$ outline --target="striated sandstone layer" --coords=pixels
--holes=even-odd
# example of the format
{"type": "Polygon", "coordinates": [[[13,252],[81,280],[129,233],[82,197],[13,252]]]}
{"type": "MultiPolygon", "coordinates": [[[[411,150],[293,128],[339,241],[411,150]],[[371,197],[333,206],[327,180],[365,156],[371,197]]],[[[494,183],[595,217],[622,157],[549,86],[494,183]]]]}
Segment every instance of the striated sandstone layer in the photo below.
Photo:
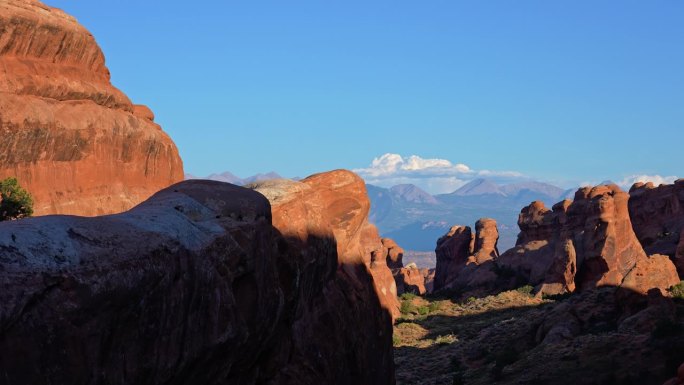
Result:
{"type": "Polygon", "coordinates": [[[35,215],[56,214],[99,215],[124,211],[143,201],[160,189],[183,179],[183,167],[176,146],[154,121],[154,115],[147,107],[135,105],[119,90],[112,85],[103,54],[92,35],[72,17],[57,9],[46,6],[36,0],[7,0],[0,3],[0,131],[4,139],[0,142],[0,178],[15,177],[33,195],[35,215]]]}
{"type": "MultiPolygon", "coordinates": [[[[367,213],[349,201],[339,205],[332,201],[312,201],[296,193],[274,205],[273,214],[268,199],[255,191],[214,181],[185,181],[161,191],[137,207],[122,214],[93,218],[66,216],[50,216],[0,223],[0,352],[0,370],[2,383],[41,384],[183,384],[328,383],[353,384],[394,384],[390,315],[379,304],[366,264],[353,262],[352,251],[357,245],[344,243],[355,237],[353,228],[367,213]],[[286,225],[289,216],[305,215],[302,222],[286,225]]],[[[328,196],[321,187],[319,197],[328,196]]]]}
{"type": "Polygon", "coordinates": [[[684,240],[682,236],[684,232],[684,179],[678,179],[674,184],[655,186],[651,183],[637,183],[630,188],[629,210],[633,228],[637,237],[648,254],[662,254],[667,255],[672,259],[676,266],[680,276],[684,277],[684,240]]]}

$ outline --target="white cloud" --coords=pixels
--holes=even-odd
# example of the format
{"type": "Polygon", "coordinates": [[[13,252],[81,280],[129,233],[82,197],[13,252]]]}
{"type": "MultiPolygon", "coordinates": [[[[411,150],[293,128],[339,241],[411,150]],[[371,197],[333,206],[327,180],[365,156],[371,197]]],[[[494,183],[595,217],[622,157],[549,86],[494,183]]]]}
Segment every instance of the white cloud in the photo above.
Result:
{"type": "Polygon", "coordinates": [[[621,181],[617,184],[625,190],[629,190],[634,183],[640,182],[644,183],[651,182],[656,186],[663,184],[671,184],[678,179],[676,176],[671,176],[649,175],[631,175],[626,177],[621,181]]]}
{"type": "Polygon", "coordinates": [[[524,177],[521,173],[513,171],[495,171],[485,170],[477,171],[462,163],[453,163],[449,160],[436,158],[425,158],[415,155],[405,157],[398,154],[388,153],[373,159],[369,167],[352,170],[365,179],[367,183],[384,187],[389,187],[399,184],[412,184],[416,185],[432,194],[451,193],[475,178],[482,177],[503,181],[518,179],[524,177]]]}
{"type": "Polygon", "coordinates": [[[407,157],[403,157],[398,154],[387,153],[379,157],[374,158],[369,168],[356,169],[353,171],[364,177],[379,178],[377,177],[389,178],[399,176],[412,176],[416,177],[425,176],[452,176],[462,174],[470,174],[474,172],[467,165],[459,163],[455,164],[445,159],[429,159],[414,155],[407,157]]]}

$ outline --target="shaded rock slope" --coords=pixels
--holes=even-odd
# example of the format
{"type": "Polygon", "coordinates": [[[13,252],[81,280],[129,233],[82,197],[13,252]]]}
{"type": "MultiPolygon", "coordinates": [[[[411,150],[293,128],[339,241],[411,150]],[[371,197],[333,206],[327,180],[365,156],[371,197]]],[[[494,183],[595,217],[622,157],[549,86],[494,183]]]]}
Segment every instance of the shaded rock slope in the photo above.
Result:
{"type": "Polygon", "coordinates": [[[358,237],[367,220],[367,198],[344,197],[353,191],[356,181],[349,173],[339,172],[316,176],[269,196],[274,205],[256,191],[213,181],[185,181],[167,188],[126,213],[95,218],[52,216],[0,223],[0,351],[10,353],[0,355],[0,383],[103,384],[213,384],[294,383],[389,384],[394,383],[391,340],[391,317],[375,293],[367,254],[358,237]]]}
{"type": "Polygon", "coordinates": [[[148,107],[133,104],[126,95],[112,85],[104,56],[91,34],[72,17],[57,9],[49,7],[35,0],[5,0],[0,3],[0,133],[0,177],[17,177],[22,185],[33,195],[35,215],[56,214],[99,215],[124,211],[143,201],[159,190],[183,179],[183,166],[176,146],[154,121],[154,115],[148,107]]]}

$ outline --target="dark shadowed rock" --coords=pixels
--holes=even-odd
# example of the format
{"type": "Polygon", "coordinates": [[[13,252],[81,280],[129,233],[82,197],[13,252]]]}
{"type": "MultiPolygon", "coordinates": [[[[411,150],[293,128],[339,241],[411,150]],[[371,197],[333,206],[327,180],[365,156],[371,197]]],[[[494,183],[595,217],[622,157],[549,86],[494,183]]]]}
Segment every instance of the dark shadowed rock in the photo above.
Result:
{"type": "MultiPolygon", "coordinates": [[[[165,189],[127,213],[95,218],[52,216],[0,223],[0,351],[13,353],[0,355],[1,382],[11,384],[82,384],[105,383],[155,384],[296,383],[393,383],[390,315],[380,306],[366,263],[353,263],[353,228],[367,212],[348,205],[327,201],[310,212],[309,230],[286,226],[282,199],[273,212],[265,196],[251,190],[212,181],[186,181],[165,189]],[[326,219],[345,218],[330,224],[326,219]]],[[[299,195],[286,199],[294,215],[310,203],[298,203],[299,195]]]]}

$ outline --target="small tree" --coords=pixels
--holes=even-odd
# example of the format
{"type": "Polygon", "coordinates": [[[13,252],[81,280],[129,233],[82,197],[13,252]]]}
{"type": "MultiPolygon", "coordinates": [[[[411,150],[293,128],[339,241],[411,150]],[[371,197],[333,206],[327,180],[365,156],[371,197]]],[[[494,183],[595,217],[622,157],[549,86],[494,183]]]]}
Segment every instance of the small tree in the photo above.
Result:
{"type": "Polygon", "coordinates": [[[16,178],[10,177],[0,181],[0,221],[13,220],[28,217],[33,214],[33,200],[29,193],[20,186],[16,178]]]}

